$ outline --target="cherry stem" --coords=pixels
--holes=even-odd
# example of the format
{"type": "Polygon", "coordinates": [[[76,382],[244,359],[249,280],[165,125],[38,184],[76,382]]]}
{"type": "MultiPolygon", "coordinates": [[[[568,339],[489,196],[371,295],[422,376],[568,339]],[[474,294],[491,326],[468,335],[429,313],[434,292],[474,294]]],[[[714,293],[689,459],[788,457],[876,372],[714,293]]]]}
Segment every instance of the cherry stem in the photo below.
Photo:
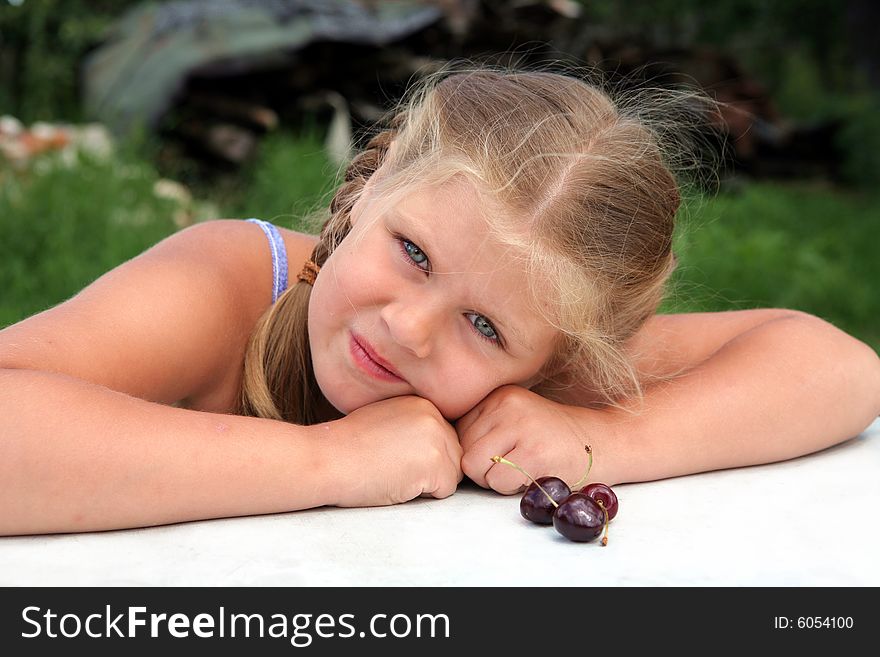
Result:
{"type": "Polygon", "coordinates": [[[591,470],[593,463],[593,459],[592,450],[590,445],[585,445],[585,450],[588,454],[589,458],[588,466],[586,472],[580,480],[570,488],[574,490],[580,487],[587,479],[591,470]]]}
{"type": "Polygon", "coordinates": [[[596,502],[600,507],[603,510],[605,522],[604,527],[605,534],[601,542],[601,546],[606,546],[608,542],[608,535],[609,523],[608,512],[604,504],[601,500],[596,500],[596,502]]]}
{"type": "Polygon", "coordinates": [[[535,484],[546,496],[554,507],[558,508],[558,504],[550,495],[532,476],[519,466],[512,462],[500,456],[494,456],[490,459],[495,463],[501,463],[512,467],[523,474],[535,484]]]}

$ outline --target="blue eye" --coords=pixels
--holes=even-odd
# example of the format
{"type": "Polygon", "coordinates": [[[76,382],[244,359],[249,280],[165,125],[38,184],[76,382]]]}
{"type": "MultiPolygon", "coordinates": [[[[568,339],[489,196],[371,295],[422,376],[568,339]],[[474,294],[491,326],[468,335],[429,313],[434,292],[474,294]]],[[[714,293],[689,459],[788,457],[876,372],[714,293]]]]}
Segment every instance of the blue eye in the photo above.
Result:
{"type": "MultiPolygon", "coordinates": [[[[400,250],[407,262],[424,272],[429,273],[430,269],[420,265],[428,263],[428,257],[418,246],[409,240],[400,236],[396,237],[400,250]]],[[[500,336],[488,319],[476,313],[467,313],[466,316],[476,318],[476,320],[470,322],[478,336],[496,346],[504,348],[504,345],[500,336]]]]}
{"type": "Polygon", "coordinates": [[[480,335],[495,344],[500,345],[500,337],[490,322],[484,317],[475,313],[468,313],[468,317],[475,317],[476,321],[472,322],[474,327],[480,335]]]}
{"type": "Polygon", "coordinates": [[[427,255],[417,246],[408,240],[399,237],[399,239],[401,246],[410,260],[418,265],[420,265],[427,262],[427,255]]]}

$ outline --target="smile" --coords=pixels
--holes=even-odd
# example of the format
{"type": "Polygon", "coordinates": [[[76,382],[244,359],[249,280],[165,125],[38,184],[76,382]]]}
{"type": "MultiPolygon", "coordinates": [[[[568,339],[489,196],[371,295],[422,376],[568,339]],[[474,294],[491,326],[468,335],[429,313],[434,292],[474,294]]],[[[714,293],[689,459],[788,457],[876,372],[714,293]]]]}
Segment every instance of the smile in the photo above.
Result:
{"type": "Polygon", "coordinates": [[[405,382],[403,378],[398,376],[375,361],[368,351],[369,347],[364,347],[352,333],[350,340],[350,352],[355,363],[361,370],[376,379],[393,382],[405,382]]]}

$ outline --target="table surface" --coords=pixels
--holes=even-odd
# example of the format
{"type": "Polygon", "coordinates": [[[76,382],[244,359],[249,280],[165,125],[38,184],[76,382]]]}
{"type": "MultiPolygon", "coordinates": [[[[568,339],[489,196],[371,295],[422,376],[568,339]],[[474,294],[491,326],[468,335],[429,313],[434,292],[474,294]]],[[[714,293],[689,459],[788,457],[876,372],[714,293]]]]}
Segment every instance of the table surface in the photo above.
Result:
{"type": "Polygon", "coordinates": [[[551,527],[530,524],[519,516],[519,496],[503,496],[467,484],[445,500],[421,499],[393,507],[354,509],[325,508],[274,515],[193,522],[154,528],[79,534],[0,538],[0,585],[13,586],[879,586],[880,513],[880,417],[859,436],[825,451],[784,462],[615,487],[620,503],[619,515],[610,525],[609,544],[568,542],[551,527]]]}

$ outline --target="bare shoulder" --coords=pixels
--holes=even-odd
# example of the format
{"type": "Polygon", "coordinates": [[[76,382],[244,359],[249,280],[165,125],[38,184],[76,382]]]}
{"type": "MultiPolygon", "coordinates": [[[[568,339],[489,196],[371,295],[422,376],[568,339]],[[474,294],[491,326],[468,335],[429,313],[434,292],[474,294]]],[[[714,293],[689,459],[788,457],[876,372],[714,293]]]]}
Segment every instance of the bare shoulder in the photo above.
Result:
{"type": "MultiPolygon", "coordinates": [[[[271,302],[272,264],[266,237],[257,225],[239,220],[215,220],[194,225],[171,235],[143,253],[108,272],[67,301],[0,331],[0,367],[37,369],[69,375],[149,400],[170,403],[197,399],[202,410],[228,411],[234,398],[246,344],[258,319],[271,302]]],[[[315,237],[282,229],[291,268],[297,271],[311,252],[315,237]]]]}
{"type": "Polygon", "coordinates": [[[288,260],[289,274],[288,279],[291,285],[296,281],[296,277],[300,272],[306,260],[310,258],[313,251],[318,242],[318,236],[283,228],[279,228],[286,245],[288,260]]]}
{"type": "Polygon", "coordinates": [[[762,308],[746,310],[653,315],[627,343],[626,349],[643,379],[667,378],[684,372],[706,360],[725,344],[739,335],[767,322],[784,318],[805,315],[800,311],[776,308],[762,308]]]}
{"type": "MultiPolygon", "coordinates": [[[[226,274],[229,285],[237,288],[243,302],[253,301],[261,314],[271,301],[273,274],[271,252],[267,237],[259,226],[243,220],[222,219],[200,223],[181,232],[194,231],[193,240],[197,248],[210,249],[213,258],[226,274]]],[[[288,281],[292,283],[319,240],[317,236],[284,228],[277,227],[285,243],[288,263],[288,281]]]]}

